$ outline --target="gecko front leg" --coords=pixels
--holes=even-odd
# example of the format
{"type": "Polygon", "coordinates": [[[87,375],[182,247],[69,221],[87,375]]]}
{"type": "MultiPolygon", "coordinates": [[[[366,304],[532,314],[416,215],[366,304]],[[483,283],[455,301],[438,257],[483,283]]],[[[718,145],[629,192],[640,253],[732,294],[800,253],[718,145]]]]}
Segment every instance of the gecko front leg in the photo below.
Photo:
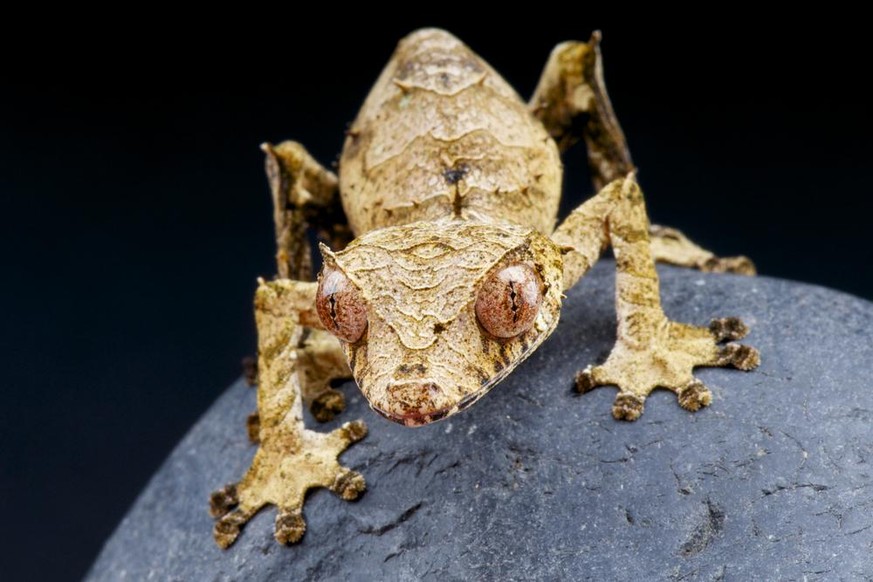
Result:
{"type": "Polygon", "coordinates": [[[265,144],[266,168],[273,196],[279,279],[268,283],[261,280],[255,296],[255,313],[258,332],[258,356],[256,364],[248,367],[249,374],[256,373],[258,392],[258,412],[248,416],[247,427],[250,440],[259,444],[254,460],[242,480],[212,493],[209,512],[217,519],[214,529],[215,542],[224,549],[234,542],[244,524],[263,506],[271,503],[279,508],[274,534],[280,543],[298,542],[306,529],[301,513],[307,489],[326,486],[345,499],[354,499],[366,488],[363,476],[340,465],[336,458],[348,446],[364,437],[367,429],[362,421],[347,423],[335,431],[324,433],[307,430],[303,422],[302,405],[307,404],[317,420],[326,421],[345,408],[342,394],[330,387],[331,380],[351,376],[338,340],[323,330],[315,310],[316,282],[289,280],[312,278],[311,251],[306,231],[311,225],[325,232],[332,245],[341,248],[348,239],[349,230],[338,202],[336,176],[316,162],[299,142],[286,141],[276,146],[265,144]]]}
{"type": "MultiPolygon", "coordinates": [[[[332,387],[333,381],[350,379],[352,375],[341,346],[335,336],[323,330],[304,328],[297,351],[300,388],[303,403],[318,422],[328,422],[345,409],[345,401],[342,393],[332,387]]],[[[247,418],[247,430],[250,440],[255,443],[259,442],[260,428],[260,415],[256,411],[247,418]]]]}
{"type": "Polygon", "coordinates": [[[753,348],[732,342],[743,337],[749,329],[737,318],[716,319],[706,328],[675,322],[667,318],[661,306],[658,280],[649,235],[649,225],[642,193],[632,173],[626,178],[612,182],[597,195],[574,211],[551,237],[564,251],[564,287],[569,288],[594,264],[606,243],[611,244],[616,258],[616,308],[618,323],[617,342],[605,363],[585,368],[576,376],[577,389],[583,393],[602,385],[614,385],[620,388],[612,410],[615,419],[636,420],[642,413],[646,397],[656,388],[663,387],[676,392],[680,405],[693,412],[711,403],[711,392],[691,374],[695,366],[731,366],[748,371],[759,364],[759,353],[753,348]]]}
{"type": "Polygon", "coordinates": [[[226,486],[211,495],[210,512],[217,520],[214,529],[215,542],[224,549],[234,542],[244,524],[263,506],[270,504],[278,506],[274,537],[281,543],[294,543],[301,538],[305,530],[302,509],[307,489],[325,486],[346,500],[356,499],[365,488],[364,476],[339,464],[337,456],[349,446],[367,435],[363,421],[350,422],[327,434],[305,429],[302,412],[302,386],[314,382],[319,383],[325,375],[316,371],[314,376],[306,372],[312,344],[304,327],[320,327],[314,300],[318,284],[282,279],[270,282],[260,281],[255,300],[255,308],[258,331],[258,373],[259,447],[251,466],[240,482],[226,486]]]}

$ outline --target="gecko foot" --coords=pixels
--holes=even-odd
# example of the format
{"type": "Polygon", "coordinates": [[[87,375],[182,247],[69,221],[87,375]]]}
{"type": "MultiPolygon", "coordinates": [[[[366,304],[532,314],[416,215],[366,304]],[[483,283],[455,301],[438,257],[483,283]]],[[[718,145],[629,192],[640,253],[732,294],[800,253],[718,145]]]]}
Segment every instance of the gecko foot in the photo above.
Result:
{"type": "Polygon", "coordinates": [[[339,464],[337,457],[350,445],[364,438],[368,430],[362,420],[348,423],[328,434],[307,430],[301,432],[277,431],[269,433],[275,436],[261,443],[249,470],[239,483],[229,485],[213,493],[210,498],[210,513],[217,520],[213,532],[216,543],[222,548],[227,548],[235,541],[245,523],[266,504],[273,504],[279,508],[275,524],[275,538],[282,544],[298,543],[307,528],[302,513],[306,491],[311,488],[326,487],[345,500],[355,500],[367,487],[361,474],[339,464]]]}
{"type": "Polygon", "coordinates": [[[699,366],[732,366],[741,370],[751,370],[761,362],[757,349],[733,342],[748,334],[748,328],[739,318],[725,318],[713,320],[708,328],[678,323],[664,319],[651,330],[651,334],[645,344],[632,344],[619,339],[605,363],[597,366],[589,366],[576,375],[576,390],[585,393],[599,386],[612,385],[620,388],[612,409],[613,416],[618,420],[634,421],[642,415],[646,398],[655,388],[662,387],[674,391],[682,408],[693,412],[712,403],[712,395],[708,388],[692,375],[693,368],[699,366]]]}

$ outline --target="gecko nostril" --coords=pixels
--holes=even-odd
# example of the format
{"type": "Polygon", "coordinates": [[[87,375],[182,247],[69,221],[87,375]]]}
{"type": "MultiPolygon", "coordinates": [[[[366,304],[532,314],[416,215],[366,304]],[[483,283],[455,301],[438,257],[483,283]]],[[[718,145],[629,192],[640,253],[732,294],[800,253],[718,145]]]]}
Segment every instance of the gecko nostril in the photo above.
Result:
{"type": "Polygon", "coordinates": [[[440,402],[444,397],[444,392],[438,384],[428,381],[402,381],[398,382],[391,382],[387,388],[387,392],[390,398],[396,402],[401,402],[413,408],[420,409],[431,408],[440,404],[440,402]]]}
{"type": "Polygon", "coordinates": [[[396,383],[404,382],[408,380],[411,381],[416,378],[420,378],[426,374],[427,374],[427,366],[419,362],[410,364],[406,363],[401,364],[394,370],[394,378],[396,383]]]}
{"type": "Polygon", "coordinates": [[[419,426],[443,418],[453,410],[453,403],[446,393],[439,384],[426,380],[414,380],[410,381],[393,381],[388,384],[384,398],[372,403],[373,407],[383,415],[390,419],[408,426],[419,426]]]}

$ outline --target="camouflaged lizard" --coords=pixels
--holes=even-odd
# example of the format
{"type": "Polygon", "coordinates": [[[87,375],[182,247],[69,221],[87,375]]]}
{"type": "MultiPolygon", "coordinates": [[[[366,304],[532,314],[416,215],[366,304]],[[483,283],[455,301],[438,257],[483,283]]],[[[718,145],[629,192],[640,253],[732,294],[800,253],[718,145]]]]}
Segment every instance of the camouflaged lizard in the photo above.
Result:
{"type": "Polygon", "coordinates": [[[661,309],[655,260],[712,271],[755,272],[748,258],[717,258],[672,229],[650,226],[630,155],[604,86],[598,32],[587,42],[566,42],[554,48],[531,100],[526,105],[499,74],[448,32],[426,28],[403,39],[366,100],[345,141],[337,176],[318,164],[298,142],[264,146],[275,209],[278,275],[273,281],[260,280],[254,301],[258,333],[258,413],[250,418],[250,435],[260,446],[244,479],[212,494],[215,540],[221,548],[231,545],[252,515],[268,503],[278,507],[274,536],[281,543],[296,543],[306,530],[301,510],[307,489],[326,486],[346,500],[354,499],[366,488],[363,476],[339,464],[337,455],[367,433],[360,419],[327,434],[305,428],[301,409],[305,402],[318,420],[327,420],[343,409],[342,395],[330,387],[330,381],[352,375],[373,409],[386,418],[410,427],[438,421],[473,404],[528,356],[556,329],[564,292],[579,280],[609,244],[616,258],[617,342],[605,363],[583,369],[575,379],[579,392],[610,384],[620,388],[612,411],[615,419],[634,420],[641,415],[646,397],[656,386],[674,391],[682,407],[694,412],[712,401],[710,391],[691,374],[695,366],[733,366],[747,371],[759,363],[757,350],[734,342],[748,331],[738,319],[725,317],[703,328],[669,320],[661,309]],[[561,151],[581,138],[586,144],[596,193],[555,228],[562,183],[561,151]],[[330,246],[320,245],[324,268],[314,283],[306,229],[317,228],[330,246]]]}

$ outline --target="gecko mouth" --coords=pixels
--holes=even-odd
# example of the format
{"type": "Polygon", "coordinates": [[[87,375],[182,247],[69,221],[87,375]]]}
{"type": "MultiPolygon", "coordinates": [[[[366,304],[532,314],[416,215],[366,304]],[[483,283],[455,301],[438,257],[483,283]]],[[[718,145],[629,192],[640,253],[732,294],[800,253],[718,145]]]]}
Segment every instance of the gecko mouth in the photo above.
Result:
{"type": "Polygon", "coordinates": [[[419,427],[436,422],[463,410],[467,408],[479,399],[489,390],[490,386],[484,386],[475,392],[466,396],[455,404],[426,412],[408,412],[400,414],[389,412],[370,402],[371,408],[377,413],[384,418],[407,427],[419,427]]]}
{"type": "Polygon", "coordinates": [[[372,409],[381,416],[391,421],[407,427],[420,427],[443,419],[457,410],[457,407],[447,407],[434,411],[425,413],[417,412],[413,412],[402,414],[394,414],[383,410],[376,406],[371,405],[372,409]]]}

